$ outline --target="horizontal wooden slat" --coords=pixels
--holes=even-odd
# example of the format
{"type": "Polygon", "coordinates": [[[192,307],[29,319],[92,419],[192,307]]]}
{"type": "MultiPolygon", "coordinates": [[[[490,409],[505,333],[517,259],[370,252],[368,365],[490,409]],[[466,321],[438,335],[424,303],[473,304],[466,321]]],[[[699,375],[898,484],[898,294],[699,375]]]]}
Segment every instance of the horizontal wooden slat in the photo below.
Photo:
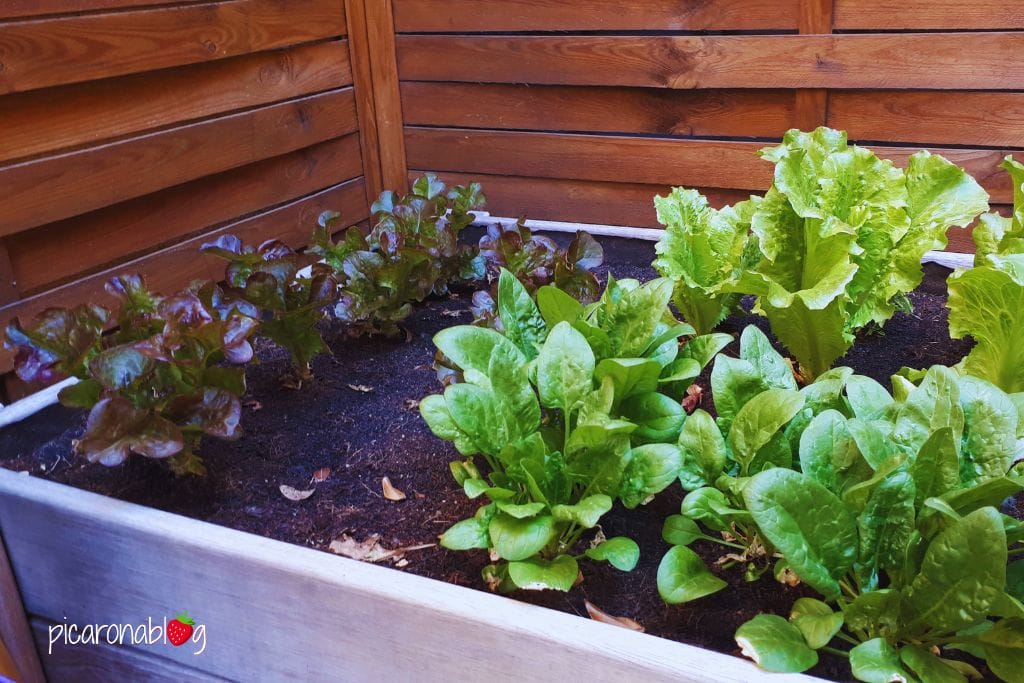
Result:
{"type": "Polygon", "coordinates": [[[742,30],[795,29],[797,25],[798,0],[733,0],[714,2],[703,0],[538,0],[394,0],[396,30],[400,32],[557,31],[588,30],[742,30]]]}
{"type": "MultiPolygon", "coordinates": [[[[738,141],[674,140],[616,136],[579,135],[408,127],[406,131],[406,144],[410,167],[453,172],[543,177],[614,182],[626,180],[643,184],[728,188],[762,192],[769,188],[773,166],[755,156],[764,143],[738,141]]],[[[934,151],[965,167],[991,193],[994,204],[1012,201],[1012,193],[1007,174],[997,167],[1006,152],[998,150],[939,149],[934,151]]],[[[905,165],[907,158],[917,150],[903,147],[875,147],[876,152],[900,165],[905,165]]]]}
{"type": "MultiPolygon", "coordinates": [[[[496,216],[515,217],[523,215],[531,219],[656,228],[660,226],[656,218],[653,203],[654,195],[666,195],[671,189],[669,185],[652,185],[623,182],[606,182],[439,172],[439,177],[449,185],[480,182],[487,199],[487,211],[496,216]]],[[[698,188],[716,208],[748,199],[749,193],[738,190],[725,190],[714,188],[698,188]]],[[[425,170],[410,171],[410,181],[423,174],[425,170]]]]}
{"type": "Polygon", "coordinates": [[[100,11],[109,11],[122,10],[128,8],[166,4],[184,4],[190,2],[198,2],[202,0],[151,0],[5,0],[0,6],[0,19],[35,17],[47,15],[100,11]]]}
{"type": "Polygon", "coordinates": [[[707,88],[841,88],[1024,89],[1024,61],[1007,56],[1024,53],[1024,33],[993,32],[989,33],[943,34],[727,36],[542,36],[442,36],[402,35],[397,40],[400,78],[410,80],[667,87],[682,89],[707,88]]]}
{"type": "MultiPolygon", "coordinates": [[[[270,238],[280,239],[294,247],[306,246],[318,215],[325,210],[339,211],[354,224],[369,216],[364,179],[360,177],[280,207],[231,224],[224,227],[63,286],[0,308],[0,328],[4,328],[15,315],[26,322],[46,307],[55,305],[72,306],[85,302],[109,303],[110,297],[104,293],[104,284],[113,276],[128,273],[143,273],[150,288],[159,292],[172,292],[196,279],[222,279],[224,265],[211,257],[202,257],[198,251],[200,246],[222,234],[233,234],[250,243],[257,243],[270,238]]],[[[3,349],[0,353],[0,373],[11,370],[13,355],[3,349]]]]}
{"type": "Polygon", "coordinates": [[[830,94],[828,121],[830,126],[848,131],[852,139],[905,142],[923,144],[950,144],[984,146],[1024,147],[1024,93],[983,92],[889,91],[835,91],[830,94]]]}
{"type": "Polygon", "coordinates": [[[153,73],[139,74],[0,97],[0,128],[5,142],[0,146],[0,162],[51,152],[236,110],[253,107],[349,85],[352,81],[346,41],[342,40],[250,55],[153,73]]]}
{"type": "Polygon", "coordinates": [[[330,0],[227,0],[223,2],[151,8],[100,14],[63,16],[54,19],[17,21],[0,25],[0,94],[120,75],[218,59],[343,35],[345,31],[344,15],[339,4],[330,0]]]}
{"type": "Polygon", "coordinates": [[[796,125],[794,109],[795,92],[782,90],[714,90],[688,91],[657,89],[572,86],[536,86],[496,84],[406,82],[401,85],[406,124],[412,125],[443,126],[501,129],[585,131],[700,136],[777,137],[796,125]]]}
{"type": "Polygon", "coordinates": [[[30,295],[98,269],[208,229],[212,226],[286,202],[362,175],[358,135],[354,133],[321,144],[213,176],[200,179],[69,219],[7,237],[15,281],[22,295],[30,295]]]}
{"type": "Polygon", "coordinates": [[[945,0],[835,0],[835,29],[873,29],[880,30],[919,29],[1017,29],[1024,28],[1024,0],[1005,0],[999,3],[988,0],[964,0],[957,2],[945,0]]]}
{"type": "Polygon", "coordinates": [[[22,163],[0,170],[0,235],[9,234],[75,215],[181,183],[275,156],[353,132],[357,127],[353,90],[348,88],[179,127],[89,149],[22,163]]]}

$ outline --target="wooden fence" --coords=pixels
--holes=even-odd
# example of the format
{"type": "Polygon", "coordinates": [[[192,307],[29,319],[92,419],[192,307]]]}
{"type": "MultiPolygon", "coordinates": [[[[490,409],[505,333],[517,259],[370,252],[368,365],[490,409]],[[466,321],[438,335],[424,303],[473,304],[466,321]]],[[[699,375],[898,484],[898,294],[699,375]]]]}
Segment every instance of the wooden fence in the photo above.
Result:
{"type": "MultiPolygon", "coordinates": [[[[220,270],[195,249],[216,233],[230,231],[253,241],[275,236],[302,247],[316,215],[325,208],[339,209],[352,223],[367,218],[369,201],[384,187],[401,188],[413,174],[433,170],[452,181],[482,180],[494,213],[617,225],[655,226],[651,197],[675,184],[701,188],[719,205],[766,189],[771,167],[753,154],[791,127],[835,126],[897,161],[926,146],[962,164],[981,181],[1003,211],[1011,201],[1011,186],[996,164],[1024,144],[1024,0],[996,3],[955,0],[472,0],[8,0],[0,4],[0,326],[14,316],[30,317],[48,304],[102,300],[102,282],[117,272],[142,271],[156,289],[167,290],[220,270]]],[[[970,243],[961,230],[950,248],[968,251],[970,243]]],[[[10,356],[0,353],[0,372],[10,369],[10,356]]]]}

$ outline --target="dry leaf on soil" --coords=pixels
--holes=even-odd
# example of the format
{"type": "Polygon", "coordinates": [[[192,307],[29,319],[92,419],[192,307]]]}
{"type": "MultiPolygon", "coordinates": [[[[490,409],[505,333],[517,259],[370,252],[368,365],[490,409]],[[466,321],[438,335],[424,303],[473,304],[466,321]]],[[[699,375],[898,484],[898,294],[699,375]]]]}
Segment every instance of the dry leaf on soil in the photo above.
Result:
{"type": "Polygon", "coordinates": [[[613,616],[605,612],[590,602],[585,599],[585,607],[591,619],[605,623],[640,632],[644,632],[645,628],[633,619],[626,617],[613,616]]]}
{"type": "Polygon", "coordinates": [[[288,485],[282,484],[279,488],[282,495],[290,500],[298,502],[307,499],[314,493],[315,489],[304,490],[300,490],[288,485]]]}
{"type": "Polygon", "coordinates": [[[682,406],[687,414],[691,414],[700,406],[702,397],[702,390],[700,386],[692,383],[686,390],[686,393],[682,401],[682,406]]]}
{"type": "Polygon", "coordinates": [[[406,552],[432,547],[437,544],[425,544],[403,547],[390,550],[380,545],[380,535],[374,534],[363,541],[357,541],[346,534],[342,534],[341,538],[332,541],[329,547],[330,551],[348,558],[373,563],[391,560],[400,563],[403,559],[406,552]]]}
{"type": "Polygon", "coordinates": [[[323,482],[330,476],[331,472],[331,468],[327,467],[323,467],[314,472],[311,479],[311,484],[315,483],[318,484],[323,482]]]}
{"type": "Polygon", "coordinates": [[[375,390],[373,388],[367,385],[359,384],[347,384],[348,387],[354,391],[365,393],[369,393],[375,390]]]}
{"type": "Polygon", "coordinates": [[[382,480],[383,497],[391,501],[400,501],[406,499],[406,494],[402,491],[393,486],[389,478],[385,476],[382,480]]]}

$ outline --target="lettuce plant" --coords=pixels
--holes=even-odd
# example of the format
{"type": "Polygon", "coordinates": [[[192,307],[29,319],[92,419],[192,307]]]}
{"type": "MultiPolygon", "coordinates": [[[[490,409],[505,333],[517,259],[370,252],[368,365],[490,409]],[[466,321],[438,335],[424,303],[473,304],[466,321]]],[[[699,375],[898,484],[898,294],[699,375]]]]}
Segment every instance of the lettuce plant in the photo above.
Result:
{"type": "Polygon", "coordinates": [[[1008,155],[1001,166],[1010,173],[1014,189],[1014,213],[1008,219],[993,213],[984,214],[973,233],[976,249],[974,268],[955,272],[948,280],[950,333],[954,338],[973,337],[975,346],[959,367],[971,374],[983,378],[1012,393],[1024,392],[1024,346],[1019,342],[1024,336],[1024,188],[1024,166],[1008,155]]]}
{"type": "Polygon", "coordinates": [[[739,300],[736,285],[743,272],[754,267],[759,257],[754,241],[749,238],[752,216],[760,201],[758,197],[718,210],[710,208],[706,198],[694,190],[674,188],[668,196],[654,198],[658,221],[667,228],[656,246],[657,257],[653,264],[660,274],[673,280],[675,284],[673,301],[683,318],[701,334],[709,333],[738,307],[739,300]]]}
{"type": "Polygon", "coordinates": [[[477,291],[473,297],[472,311],[478,322],[494,325],[500,322],[496,312],[497,277],[501,269],[507,269],[523,284],[532,296],[540,287],[551,284],[583,303],[590,303],[599,295],[599,284],[592,271],[603,263],[603,248],[589,233],[580,230],[565,250],[561,249],[555,241],[542,235],[535,235],[526,227],[522,219],[513,226],[490,224],[479,242],[480,255],[485,259],[489,278],[495,282],[491,290],[477,291]]]}
{"type": "Polygon", "coordinates": [[[767,315],[775,335],[794,354],[806,376],[813,377],[825,371],[851,346],[855,333],[869,323],[882,324],[891,317],[902,299],[919,285],[923,276],[920,261],[926,251],[945,248],[948,228],[967,225],[987,207],[987,195],[969,175],[941,157],[922,151],[911,156],[906,172],[864,148],[848,145],[845,133],[821,127],[812,133],[789,131],[780,146],[763,150],[761,156],[775,163],[774,182],[750,221],[762,257],[756,269],[743,275],[738,290],[758,295],[757,310],[767,315]]]}
{"type": "Polygon", "coordinates": [[[486,202],[478,183],[448,189],[432,173],[415,180],[411,194],[400,198],[393,192],[385,191],[372,206],[374,227],[366,237],[355,227],[347,229],[340,243],[334,243],[331,237],[337,226],[338,214],[329,212],[322,215],[312,238],[310,252],[324,260],[313,268],[316,273],[331,272],[341,284],[340,296],[333,314],[357,332],[365,330],[393,336],[399,333],[398,323],[410,314],[412,302],[420,301],[430,294],[445,294],[451,281],[480,279],[484,276],[483,259],[475,248],[459,243],[459,235],[473,220],[472,210],[482,208],[486,202]]]}
{"type": "Polygon", "coordinates": [[[213,304],[224,310],[237,309],[260,320],[260,332],[289,351],[299,382],[310,378],[310,361],[319,353],[329,351],[317,327],[317,322],[323,318],[323,310],[337,299],[338,284],[332,273],[319,272],[309,276],[300,275],[303,260],[294,250],[278,240],[269,240],[256,247],[245,245],[235,236],[223,235],[214,242],[203,245],[200,250],[228,261],[225,276],[227,286],[213,304]]]}
{"type": "Polygon", "coordinates": [[[244,369],[227,365],[249,362],[254,352],[248,340],[258,323],[235,308],[220,312],[208,302],[217,290],[211,284],[200,291],[185,291],[165,298],[149,292],[138,275],[111,279],[106,290],[121,301],[116,318],[103,306],[85,305],[72,309],[49,308],[41,314],[31,328],[24,328],[16,318],[8,327],[4,346],[17,351],[16,372],[25,381],[52,381],[71,375],[82,381],[61,391],[60,400],[65,405],[90,409],[85,433],[75,446],[89,461],[111,466],[123,463],[131,453],[167,460],[175,471],[202,474],[205,468],[194,452],[203,434],[229,439],[239,436],[240,396],[245,390],[244,369]],[[103,331],[109,322],[117,324],[117,331],[104,336],[103,331]]]}
{"type": "Polygon", "coordinates": [[[580,543],[618,499],[633,508],[668,486],[677,476],[681,456],[675,442],[687,416],[677,398],[728,338],[727,334],[693,339],[680,349],[679,338],[691,334],[693,329],[674,320],[668,310],[672,282],[662,279],[645,284],[611,279],[600,301],[586,306],[552,285],[540,287],[536,303],[520,280],[504,269],[499,278],[497,306],[503,332],[478,326],[457,326],[438,333],[434,342],[460,371],[460,381],[420,402],[421,415],[436,435],[452,442],[466,459],[449,464],[454,475],[469,497],[488,499],[472,518],[457,523],[442,536],[442,545],[453,550],[489,549],[496,562],[485,569],[484,578],[495,589],[569,589],[577,582],[581,557],[608,562],[622,570],[631,570],[639,559],[637,543],[623,536],[605,540],[599,533],[589,545],[580,543]]]}

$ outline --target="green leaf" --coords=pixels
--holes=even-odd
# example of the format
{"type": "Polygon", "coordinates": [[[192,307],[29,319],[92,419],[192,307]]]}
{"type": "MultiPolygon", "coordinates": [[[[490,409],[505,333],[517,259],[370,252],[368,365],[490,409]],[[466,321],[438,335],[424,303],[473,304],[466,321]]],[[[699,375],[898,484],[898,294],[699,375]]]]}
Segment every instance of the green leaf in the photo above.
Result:
{"type": "Polygon", "coordinates": [[[460,453],[464,455],[472,455],[481,452],[470,436],[456,424],[449,411],[445,399],[442,395],[430,395],[421,400],[419,406],[420,414],[435,435],[454,444],[460,453]]]}
{"type": "Polygon", "coordinates": [[[940,532],[929,544],[918,573],[903,592],[902,617],[907,629],[918,628],[945,631],[957,631],[987,617],[989,608],[1003,592],[1006,581],[1007,548],[1005,532],[998,512],[993,508],[982,508],[971,513],[940,532]]]}
{"type": "Polygon", "coordinates": [[[900,593],[894,589],[880,589],[869,592],[862,593],[844,608],[845,625],[850,629],[861,630],[874,634],[886,629],[891,630],[897,627],[899,618],[900,593]]]}
{"type": "Polygon", "coordinates": [[[732,335],[723,333],[715,333],[696,336],[688,340],[679,352],[680,359],[689,358],[695,360],[702,369],[713,360],[715,356],[733,341],[732,335]]]}
{"type": "Polygon", "coordinates": [[[503,500],[498,500],[495,505],[500,511],[514,518],[522,520],[534,517],[546,509],[547,505],[542,502],[534,502],[522,504],[516,504],[503,500]]]}
{"type": "Polygon", "coordinates": [[[938,497],[956,487],[960,480],[957,447],[952,430],[947,426],[935,431],[922,446],[916,457],[910,461],[909,473],[914,482],[916,491],[916,506],[920,506],[926,498],[938,497]]]}
{"type": "Polygon", "coordinates": [[[547,331],[547,326],[530,294],[520,281],[510,272],[502,267],[499,278],[497,305],[499,314],[506,337],[520,349],[528,360],[537,357],[537,349],[543,341],[547,331]]]}
{"type": "Polygon", "coordinates": [[[686,412],[679,403],[661,393],[646,393],[623,401],[620,408],[623,417],[638,426],[632,437],[640,443],[671,443],[677,440],[686,418],[686,412]]]}
{"type": "Polygon", "coordinates": [[[716,531],[725,531],[729,529],[731,521],[736,517],[746,514],[731,507],[722,491],[713,487],[702,487],[686,495],[681,504],[681,514],[703,523],[710,528],[716,531]]]}
{"type": "Polygon", "coordinates": [[[1007,472],[1012,464],[1020,418],[1015,404],[1004,392],[985,381],[974,377],[962,377],[959,381],[961,407],[964,411],[965,431],[962,446],[963,461],[960,470],[961,479],[966,483],[1002,476],[1007,472]]]}
{"type": "Polygon", "coordinates": [[[727,583],[710,572],[696,553],[685,546],[677,545],[670,549],[661,560],[657,573],[657,584],[660,597],[668,604],[678,604],[691,601],[714,593],[726,587],[727,583]]]}
{"type": "Polygon", "coordinates": [[[871,378],[855,374],[846,381],[846,393],[851,408],[856,417],[869,422],[873,420],[883,419],[888,409],[894,404],[894,400],[881,384],[871,378]]]}
{"type": "Polygon", "coordinates": [[[857,645],[849,653],[850,666],[853,674],[857,679],[866,683],[891,683],[895,681],[903,681],[907,683],[916,683],[916,679],[904,669],[901,663],[899,654],[893,646],[881,638],[875,638],[857,645]]]}
{"type": "Polygon", "coordinates": [[[664,443],[656,443],[638,446],[631,449],[628,463],[623,473],[620,497],[626,508],[631,509],[664,490],[678,477],[681,465],[681,453],[676,445],[664,443]]]}
{"type": "Polygon", "coordinates": [[[967,681],[966,677],[929,650],[919,646],[907,645],[902,648],[899,653],[901,661],[922,681],[928,683],[963,683],[967,681]]]}
{"type": "Polygon", "coordinates": [[[844,619],[842,612],[835,612],[824,602],[811,598],[798,598],[792,609],[789,619],[800,631],[809,647],[816,650],[827,645],[843,626],[844,619]]]}
{"type": "Polygon", "coordinates": [[[526,590],[542,590],[549,589],[567,592],[573,587],[579,575],[578,563],[573,557],[566,555],[560,555],[550,561],[538,558],[510,562],[508,566],[509,577],[518,588],[526,590]]]}
{"type": "Polygon", "coordinates": [[[498,555],[504,559],[512,561],[524,560],[538,553],[557,536],[558,531],[553,517],[547,516],[519,519],[503,513],[497,513],[490,522],[489,533],[492,545],[498,555]]]}
{"type": "Polygon", "coordinates": [[[798,387],[790,365],[783,356],[775,350],[767,336],[758,328],[749,324],[740,335],[740,358],[749,362],[767,387],[796,390],[798,387]]]}
{"type": "Polygon", "coordinates": [[[113,347],[100,353],[89,362],[89,370],[92,377],[106,389],[112,391],[119,391],[127,388],[153,369],[154,361],[138,351],[130,344],[113,347]]]}
{"type": "Polygon", "coordinates": [[[591,528],[597,525],[601,517],[612,509],[612,500],[608,495],[599,494],[585,497],[574,505],[556,505],[552,507],[552,515],[556,520],[576,523],[586,528],[591,528]]]}
{"type": "Polygon", "coordinates": [[[872,492],[864,509],[858,519],[860,538],[860,561],[866,567],[875,571],[899,566],[915,527],[915,488],[913,479],[907,472],[897,471],[888,477],[872,492]]]}
{"type": "Polygon", "coordinates": [[[59,396],[60,403],[66,407],[90,409],[100,400],[103,387],[100,383],[91,378],[82,380],[74,384],[65,387],[60,391],[59,396]]]}
{"type": "Polygon", "coordinates": [[[489,519],[485,519],[475,517],[459,521],[440,536],[440,545],[450,550],[464,550],[489,547],[490,541],[488,530],[489,519]]]}
{"type": "Polygon", "coordinates": [[[848,427],[846,418],[836,410],[826,410],[813,418],[801,436],[799,448],[800,469],[839,496],[849,487],[870,478],[874,472],[862,456],[856,440],[848,427]]]}
{"type": "Polygon", "coordinates": [[[1003,680],[1008,682],[1017,683],[1024,679],[1024,619],[1001,619],[994,626],[983,633],[979,638],[984,649],[986,663],[992,671],[1003,680]]]}
{"type": "Polygon", "coordinates": [[[662,532],[662,537],[668,544],[687,546],[697,539],[703,536],[703,534],[695,521],[688,517],[681,515],[671,515],[664,521],[662,532]]]}
{"type": "Polygon", "coordinates": [[[924,379],[919,386],[911,391],[906,401],[900,406],[892,438],[905,452],[911,455],[916,454],[935,431],[945,427],[951,428],[953,436],[959,438],[964,426],[964,413],[959,401],[958,377],[953,370],[940,366],[935,366],[928,370],[924,379]]]}
{"type": "Polygon", "coordinates": [[[541,349],[537,361],[537,386],[542,404],[547,407],[558,407],[567,415],[575,409],[577,405],[592,390],[592,379],[595,369],[595,357],[586,339],[566,322],[561,322],[553,328],[541,349]]]}
{"type": "Polygon", "coordinates": [[[686,418],[678,440],[682,461],[679,477],[684,489],[691,491],[710,485],[724,472],[727,464],[727,453],[725,440],[711,415],[703,410],[699,409],[686,418]]]}
{"type": "Polygon", "coordinates": [[[562,322],[574,323],[582,317],[584,309],[583,304],[561,290],[551,285],[544,285],[537,291],[537,303],[542,316],[549,327],[553,327],[562,322]]]}
{"type": "Polygon", "coordinates": [[[617,403],[632,396],[650,393],[657,390],[659,379],[662,369],[658,362],[652,359],[637,358],[603,359],[596,367],[595,374],[596,381],[600,382],[606,377],[610,377],[614,387],[614,395],[617,403]]]}
{"type": "Polygon", "coordinates": [[[587,557],[599,561],[605,561],[621,571],[632,571],[636,566],[639,560],[639,546],[631,539],[627,537],[614,537],[604,541],[597,546],[587,549],[585,553],[587,557]]]}
{"type": "Polygon", "coordinates": [[[744,500],[748,509],[764,535],[785,557],[793,570],[802,580],[827,598],[835,598],[840,592],[838,581],[853,565],[856,558],[858,543],[856,520],[848,509],[836,495],[808,476],[791,470],[771,469],[754,476],[744,491],[744,500]]]}
{"type": "Polygon", "coordinates": [[[146,457],[158,459],[171,457],[182,451],[185,444],[180,427],[151,410],[137,408],[124,398],[113,397],[100,400],[91,410],[87,420],[85,433],[76,446],[76,450],[85,455],[90,462],[113,466],[123,463],[131,453],[137,453],[146,457]]]}
{"type": "Polygon", "coordinates": [[[434,336],[434,342],[438,349],[462,370],[474,370],[486,374],[488,370],[493,349],[500,345],[509,345],[514,347],[509,340],[495,330],[469,325],[460,325],[445,329],[434,336]]]}
{"type": "Polygon", "coordinates": [[[778,673],[796,673],[805,671],[818,663],[818,653],[806,643],[800,629],[779,616],[768,614],[759,614],[739,627],[736,632],[735,638],[744,655],[752,659],[762,670],[778,673]]]}
{"type": "Polygon", "coordinates": [[[728,439],[734,458],[741,466],[741,471],[745,474],[759,451],[769,443],[775,435],[797,414],[804,404],[804,396],[796,391],[780,389],[772,389],[756,395],[740,409],[735,418],[730,429],[728,439]]]}

